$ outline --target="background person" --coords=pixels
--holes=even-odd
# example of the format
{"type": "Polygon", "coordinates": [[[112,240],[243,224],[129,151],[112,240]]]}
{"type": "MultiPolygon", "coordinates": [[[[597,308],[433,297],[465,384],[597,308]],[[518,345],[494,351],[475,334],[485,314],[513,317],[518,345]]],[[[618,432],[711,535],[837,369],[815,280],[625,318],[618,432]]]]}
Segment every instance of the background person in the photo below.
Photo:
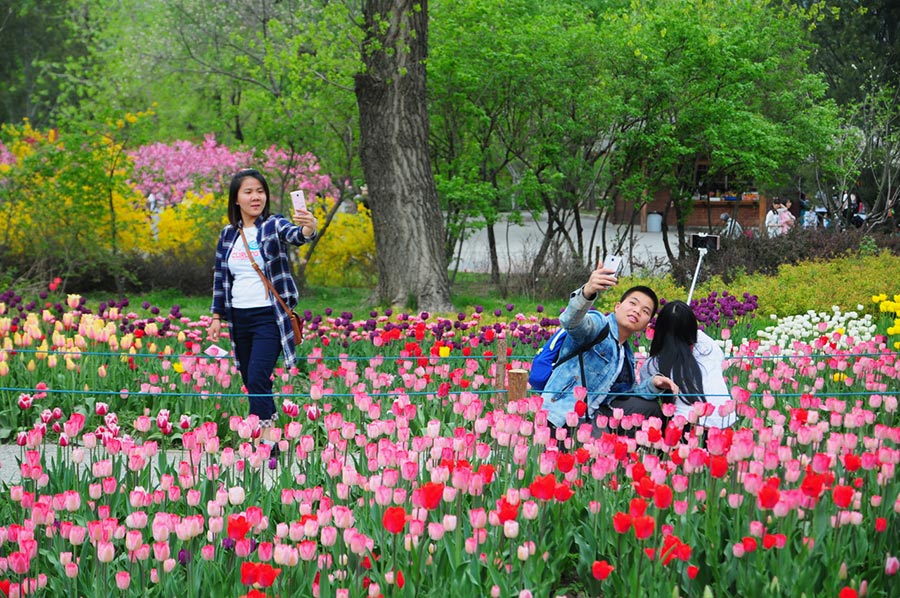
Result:
{"type": "Polygon", "coordinates": [[[213,287],[212,321],[207,332],[213,342],[219,340],[223,318],[229,323],[236,362],[249,398],[249,414],[259,417],[262,439],[270,442],[278,439],[272,428],[277,416],[272,390],[272,376],[279,354],[283,355],[285,369],[295,364],[295,340],[291,319],[260,278],[251,261],[258,265],[291,310],[298,304],[298,290],[290,272],[286,245],[299,245],[315,240],[317,232],[317,220],[310,211],[299,209],[294,211],[292,223],[283,216],[270,214],[270,191],[265,178],[258,170],[246,169],[235,174],[231,180],[227,209],[229,224],[222,229],[216,250],[213,287]],[[240,233],[243,229],[249,248],[249,254],[240,233]]]}
{"type": "Polygon", "coordinates": [[[672,379],[682,392],[674,398],[675,416],[680,415],[689,420],[694,403],[701,401],[714,406],[713,414],[698,419],[697,424],[707,427],[725,428],[733,425],[737,416],[732,412],[723,416],[718,409],[732,398],[723,374],[724,352],[714,340],[698,328],[698,323],[692,309],[683,301],[671,301],[662,308],[656,320],[648,358],[641,367],[641,380],[661,374],[672,379]]]}
{"type": "Polygon", "coordinates": [[[575,386],[585,386],[588,392],[585,419],[591,421],[597,436],[596,416],[601,406],[622,408],[626,415],[639,413],[646,417],[656,416],[662,418],[662,410],[653,395],[667,390],[677,395],[678,389],[672,380],[662,375],[646,378],[636,389],[633,351],[628,341],[633,334],[643,331],[655,313],[659,300],[650,288],[642,286],[632,287],[625,292],[611,313],[603,314],[592,308],[599,293],[613,288],[618,283],[614,273],[603,268],[602,262],[591,274],[587,282],[582,287],[571,294],[568,305],[559,318],[568,335],[559,355],[565,355],[597,338],[603,328],[608,326],[609,331],[605,339],[583,354],[584,381],[581,374],[581,365],[578,359],[571,359],[561,363],[553,370],[542,394],[543,408],[547,410],[552,432],[572,424],[569,420],[577,420],[575,386]],[[618,393],[634,393],[634,396],[616,398],[618,393]]]}
{"type": "Polygon", "coordinates": [[[778,217],[782,235],[787,234],[794,225],[796,221],[796,218],[792,209],[793,205],[792,201],[789,199],[783,204],[783,208],[778,210],[778,217]]]}
{"type": "Polygon", "coordinates": [[[765,223],[766,234],[770,237],[774,237],[782,234],[782,230],[780,214],[785,208],[785,207],[780,198],[775,198],[766,214],[765,223]]]}
{"type": "Polygon", "coordinates": [[[720,217],[720,219],[723,223],[723,227],[720,233],[721,236],[726,239],[736,239],[743,235],[743,229],[739,222],[729,214],[727,212],[723,212],[720,217]]]}

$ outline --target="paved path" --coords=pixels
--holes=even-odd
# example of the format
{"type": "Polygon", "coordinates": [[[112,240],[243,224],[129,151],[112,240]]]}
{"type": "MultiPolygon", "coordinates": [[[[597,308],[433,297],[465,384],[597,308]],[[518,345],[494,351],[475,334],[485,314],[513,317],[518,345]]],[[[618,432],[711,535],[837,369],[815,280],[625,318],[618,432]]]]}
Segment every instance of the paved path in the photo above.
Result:
{"type": "MultiPolygon", "coordinates": [[[[530,266],[530,258],[537,252],[547,226],[545,217],[536,221],[529,215],[524,215],[522,225],[503,222],[496,225],[494,230],[497,243],[498,259],[501,272],[521,272],[530,266]]],[[[482,228],[464,241],[461,250],[451,263],[451,268],[458,267],[461,272],[490,272],[490,264],[487,252],[488,243],[486,231],[482,228]]],[[[648,267],[658,266],[665,269],[667,262],[662,233],[643,232],[635,231],[632,255],[634,263],[648,267]]],[[[609,225],[606,232],[607,242],[611,248],[619,232],[616,226],[609,225]]],[[[585,243],[589,243],[589,236],[596,222],[596,217],[583,220],[586,235],[585,243]]],[[[672,246],[677,245],[677,235],[673,232],[669,232],[669,239],[672,246]]],[[[626,257],[623,273],[629,273],[628,265],[631,261],[626,257]]],[[[596,245],[601,245],[601,238],[598,230],[596,245]]]]}

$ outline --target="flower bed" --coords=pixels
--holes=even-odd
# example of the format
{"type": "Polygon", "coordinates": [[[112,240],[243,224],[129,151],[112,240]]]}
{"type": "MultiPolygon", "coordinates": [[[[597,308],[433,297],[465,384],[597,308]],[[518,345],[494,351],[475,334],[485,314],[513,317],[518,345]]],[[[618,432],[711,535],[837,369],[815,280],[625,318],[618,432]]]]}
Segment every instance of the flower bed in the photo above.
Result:
{"type": "Polygon", "coordinates": [[[417,596],[564,596],[724,595],[741,596],[890,596],[898,567],[900,428],[898,422],[897,300],[875,297],[876,310],[788,318],[745,339],[728,327],[728,370],[739,424],[732,430],[685,433],[682,419],[668,424],[622,420],[622,427],[639,426],[634,439],[610,434],[594,440],[582,429],[565,452],[555,446],[536,395],[508,401],[497,380],[508,369],[524,368],[557,321],[536,315],[463,313],[454,318],[374,312],[362,320],[347,314],[305,315],[315,336],[302,346],[306,358],[298,371],[275,373],[283,401],[281,457],[270,458],[267,447],[253,447],[258,423],[240,416],[247,411],[230,360],[204,356],[206,321],[185,319],[178,310],[108,304],[91,310],[78,296],[40,310],[7,293],[0,300],[0,412],[20,447],[19,478],[0,505],[0,592],[8,595],[417,596]]]}

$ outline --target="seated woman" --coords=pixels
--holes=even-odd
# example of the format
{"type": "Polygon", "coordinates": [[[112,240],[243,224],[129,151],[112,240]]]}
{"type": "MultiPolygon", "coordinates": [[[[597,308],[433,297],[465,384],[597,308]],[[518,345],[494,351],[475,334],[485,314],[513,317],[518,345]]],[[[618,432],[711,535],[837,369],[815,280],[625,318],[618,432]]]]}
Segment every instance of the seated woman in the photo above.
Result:
{"type": "Polygon", "coordinates": [[[723,375],[724,353],[715,341],[698,328],[697,320],[691,308],[683,301],[673,301],[666,304],[660,311],[656,321],[648,358],[641,368],[641,379],[660,374],[671,378],[678,386],[680,393],[674,397],[676,415],[682,415],[691,422],[690,416],[696,402],[702,401],[714,406],[711,414],[696,420],[697,425],[724,428],[733,425],[736,417],[733,411],[724,416],[720,414],[720,407],[730,400],[731,396],[723,375]]]}

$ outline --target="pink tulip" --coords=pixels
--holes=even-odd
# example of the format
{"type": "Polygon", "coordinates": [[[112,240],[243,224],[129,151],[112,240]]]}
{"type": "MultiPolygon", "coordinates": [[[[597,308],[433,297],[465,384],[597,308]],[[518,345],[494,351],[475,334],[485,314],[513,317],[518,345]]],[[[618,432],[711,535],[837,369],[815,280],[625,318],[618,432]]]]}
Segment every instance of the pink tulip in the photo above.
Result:
{"type": "Polygon", "coordinates": [[[19,551],[9,552],[7,559],[7,563],[10,570],[19,575],[27,573],[30,567],[30,560],[25,553],[19,551]]]}
{"type": "Polygon", "coordinates": [[[886,559],[885,566],[885,574],[889,576],[895,575],[900,569],[900,559],[894,556],[888,555],[886,559]]]}
{"type": "Polygon", "coordinates": [[[115,549],[113,543],[106,541],[101,541],[97,543],[97,555],[98,561],[105,563],[111,562],[115,556],[115,549]]]}
{"type": "Polygon", "coordinates": [[[116,573],[115,578],[118,589],[123,591],[127,589],[130,585],[131,580],[130,573],[126,571],[121,571],[116,573]]]}

